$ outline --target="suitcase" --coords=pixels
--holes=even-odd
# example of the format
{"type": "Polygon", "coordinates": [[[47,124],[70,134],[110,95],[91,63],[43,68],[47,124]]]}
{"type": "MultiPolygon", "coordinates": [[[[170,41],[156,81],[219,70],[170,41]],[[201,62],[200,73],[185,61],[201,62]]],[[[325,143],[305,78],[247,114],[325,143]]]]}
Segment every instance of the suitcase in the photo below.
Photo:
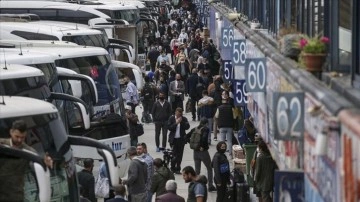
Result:
{"type": "Polygon", "coordinates": [[[246,183],[236,183],[236,188],[235,186],[236,192],[236,201],[239,202],[250,202],[250,192],[249,185],[246,183]]]}

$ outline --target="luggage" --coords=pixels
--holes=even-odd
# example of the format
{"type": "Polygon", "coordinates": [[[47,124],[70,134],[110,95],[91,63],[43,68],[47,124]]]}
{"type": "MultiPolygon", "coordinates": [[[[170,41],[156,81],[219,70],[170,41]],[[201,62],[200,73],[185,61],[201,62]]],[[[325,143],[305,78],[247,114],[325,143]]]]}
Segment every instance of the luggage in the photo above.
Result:
{"type": "Polygon", "coordinates": [[[250,191],[249,187],[247,183],[236,183],[236,188],[235,186],[236,192],[236,201],[239,202],[250,202],[250,191]]]}

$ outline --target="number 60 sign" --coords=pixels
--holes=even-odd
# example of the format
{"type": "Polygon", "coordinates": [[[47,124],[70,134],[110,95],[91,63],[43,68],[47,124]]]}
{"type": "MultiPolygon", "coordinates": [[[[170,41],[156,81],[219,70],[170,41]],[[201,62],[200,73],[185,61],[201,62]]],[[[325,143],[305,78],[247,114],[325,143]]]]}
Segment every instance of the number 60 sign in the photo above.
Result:
{"type": "Polygon", "coordinates": [[[281,140],[299,140],[303,137],[304,131],[304,93],[302,92],[287,93],[275,92],[273,95],[273,117],[274,139],[281,140]]]}

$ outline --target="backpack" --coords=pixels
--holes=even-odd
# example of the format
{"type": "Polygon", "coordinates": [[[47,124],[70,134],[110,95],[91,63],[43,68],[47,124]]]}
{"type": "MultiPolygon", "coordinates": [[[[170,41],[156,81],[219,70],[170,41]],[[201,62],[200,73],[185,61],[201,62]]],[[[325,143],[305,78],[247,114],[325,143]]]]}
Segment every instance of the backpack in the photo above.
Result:
{"type": "Polygon", "coordinates": [[[144,100],[149,101],[149,100],[153,100],[154,93],[153,88],[151,85],[152,84],[147,83],[144,85],[143,94],[144,100]]]}
{"type": "Polygon", "coordinates": [[[197,150],[200,148],[201,134],[202,136],[201,131],[203,128],[203,127],[199,129],[198,127],[195,127],[194,131],[191,133],[190,142],[189,142],[191,150],[192,149],[197,150]]]}

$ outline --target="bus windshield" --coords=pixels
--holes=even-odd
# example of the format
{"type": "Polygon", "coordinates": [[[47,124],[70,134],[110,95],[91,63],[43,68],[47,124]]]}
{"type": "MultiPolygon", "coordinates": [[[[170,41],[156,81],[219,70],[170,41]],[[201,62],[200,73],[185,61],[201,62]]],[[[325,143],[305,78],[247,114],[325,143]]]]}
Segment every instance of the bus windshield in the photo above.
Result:
{"type": "Polygon", "coordinates": [[[98,103],[95,105],[94,110],[95,117],[99,117],[113,112],[120,114],[120,103],[122,102],[122,98],[120,92],[120,86],[116,72],[113,67],[110,60],[109,56],[105,55],[100,55],[98,56],[88,56],[73,58],[62,59],[55,61],[56,65],[74,70],[78,73],[90,76],[95,82],[97,88],[98,94],[98,103]]]}
{"type": "Polygon", "coordinates": [[[21,96],[30,97],[43,100],[47,99],[50,95],[50,90],[48,87],[47,82],[44,76],[36,76],[38,77],[16,78],[14,79],[0,80],[0,94],[3,95],[14,95],[21,96]]]}
{"type": "MultiPolygon", "coordinates": [[[[78,193],[75,163],[69,144],[67,141],[67,136],[60,118],[57,113],[50,113],[44,114],[30,116],[6,118],[0,120],[0,138],[10,138],[9,129],[14,121],[20,119],[24,120],[26,122],[28,129],[25,143],[35,149],[40,156],[44,156],[46,152],[51,156],[54,162],[54,167],[50,170],[51,184],[51,201],[60,202],[69,201],[78,201],[79,197],[78,193]]],[[[0,183],[0,190],[6,190],[11,193],[12,192],[11,188],[12,184],[15,186],[25,187],[21,196],[22,201],[39,201],[36,183],[33,177],[29,177],[27,170],[20,170],[22,169],[26,169],[26,166],[18,169],[7,169],[9,176],[16,176],[14,172],[25,173],[24,177],[17,178],[21,180],[14,183],[0,183]]],[[[8,198],[8,200],[4,199],[3,201],[13,201],[15,198],[8,198]]],[[[5,176],[3,172],[0,175],[5,176]]]]}
{"type": "Polygon", "coordinates": [[[27,64],[27,65],[40,69],[44,74],[47,82],[50,88],[56,83],[58,79],[57,76],[57,70],[54,63],[45,63],[41,64],[27,64]]]}
{"type": "Polygon", "coordinates": [[[136,24],[137,20],[141,19],[140,18],[140,12],[137,10],[132,9],[130,10],[115,10],[97,9],[100,11],[107,15],[108,15],[113,19],[121,19],[125,20],[131,24],[133,25],[136,24]]]}
{"type": "Polygon", "coordinates": [[[63,36],[62,39],[63,41],[67,41],[75,43],[79,45],[92,46],[106,48],[109,44],[109,42],[106,36],[107,35],[100,34],[102,35],[86,35],[68,36],[63,36]]]}

